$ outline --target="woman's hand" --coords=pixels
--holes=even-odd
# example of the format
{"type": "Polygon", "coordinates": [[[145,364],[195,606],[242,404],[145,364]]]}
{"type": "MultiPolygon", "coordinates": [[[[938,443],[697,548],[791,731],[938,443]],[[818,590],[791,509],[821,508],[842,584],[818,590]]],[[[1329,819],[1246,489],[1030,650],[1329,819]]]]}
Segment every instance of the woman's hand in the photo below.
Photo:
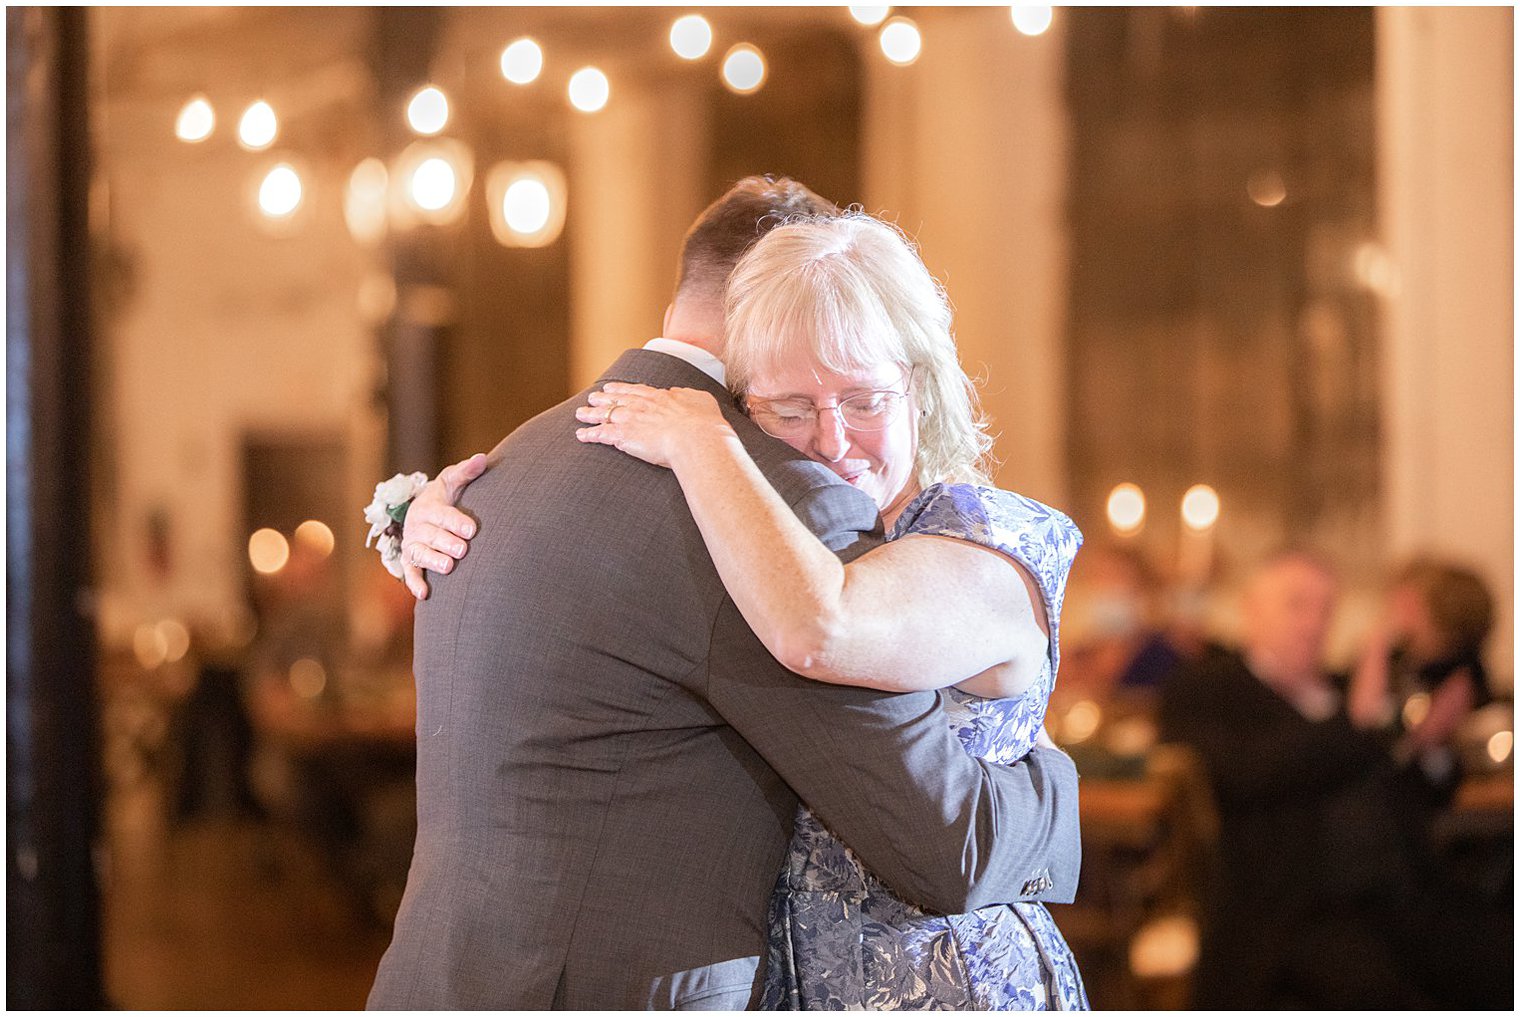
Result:
{"type": "Polygon", "coordinates": [[[734,432],[727,423],[715,398],[708,392],[685,388],[660,389],[638,384],[608,382],[600,392],[592,392],[587,398],[588,405],[576,409],[577,420],[594,425],[578,429],[575,436],[582,442],[606,444],[654,465],[675,468],[681,460],[709,444],[734,438],[734,432]]]}
{"type": "Polygon", "coordinates": [[[401,554],[404,582],[417,600],[426,600],[430,593],[423,569],[445,574],[451,572],[455,561],[464,557],[476,529],[475,521],[455,507],[465,488],[485,471],[487,460],[485,454],[478,453],[465,460],[447,467],[423,488],[408,509],[402,533],[401,554]]]}

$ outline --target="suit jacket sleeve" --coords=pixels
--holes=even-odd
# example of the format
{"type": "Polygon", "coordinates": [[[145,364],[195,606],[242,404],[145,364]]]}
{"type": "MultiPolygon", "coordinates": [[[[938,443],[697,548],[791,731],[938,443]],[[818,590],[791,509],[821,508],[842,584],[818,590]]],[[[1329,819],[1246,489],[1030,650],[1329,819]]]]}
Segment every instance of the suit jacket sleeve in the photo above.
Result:
{"type": "MultiPolygon", "coordinates": [[[[763,648],[730,600],[725,600],[716,620],[708,665],[708,695],[711,703],[805,801],[815,814],[897,893],[933,911],[956,914],[994,903],[1028,899],[1069,901],[1074,897],[1080,860],[1076,770],[1069,758],[1057,750],[1037,749],[1017,765],[1005,767],[969,756],[949,727],[938,692],[894,694],[808,681],[782,668],[763,648]]],[[[859,491],[832,485],[812,490],[794,507],[826,544],[847,558],[862,549],[861,535],[875,527],[875,517],[863,518],[859,491]]]]}

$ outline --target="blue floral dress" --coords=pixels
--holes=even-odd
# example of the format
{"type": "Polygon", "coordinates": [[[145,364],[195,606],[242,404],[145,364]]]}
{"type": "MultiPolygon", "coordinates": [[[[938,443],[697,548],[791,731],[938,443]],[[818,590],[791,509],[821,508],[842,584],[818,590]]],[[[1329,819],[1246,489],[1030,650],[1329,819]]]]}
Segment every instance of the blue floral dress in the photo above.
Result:
{"type": "MultiPolygon", "coordinates": [[[[897,897],[805,808],[800,808],[793,840],[769,908],[770,937],[763,1009],[1088,1009],[1088,1002],[1074,958],[1046,909],[1036,902],[994,905],[964,915],[934,916],[897,897]]],[[[1058,657],[1058,623],[1067,575],[1083,536],[1071,520],[1059,511],[1011,492],[964,484],[929,487],[906,508],[887,539],[918,533],[971,540],[1005,553],[1026,568],[1042,590],[1050,628],[1049,655],[1038,679],[1017,699],[984,699],[948,688],[946,707],[951,724],[969,754],[998,763],[1015,763],[1033,747],[1055,679],[1058,657]]]]}

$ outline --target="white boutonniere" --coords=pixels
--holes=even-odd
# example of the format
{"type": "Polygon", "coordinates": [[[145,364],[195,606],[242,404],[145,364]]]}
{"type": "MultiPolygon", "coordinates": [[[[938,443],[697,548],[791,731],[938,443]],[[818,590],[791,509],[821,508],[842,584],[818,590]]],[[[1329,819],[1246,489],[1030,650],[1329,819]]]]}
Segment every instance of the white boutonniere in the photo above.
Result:
{"type": "Polygon", "coordinates": [[[401,538],[406,514],[411,502],[428,482],[427,474],[416,472],[411,474],[398,474],[376,485],[373,501],[364,509],[364,516],[370,527],[365,546],[375,546],[387,571],[399,579],[403,574],[401,559],[401,538]]]}

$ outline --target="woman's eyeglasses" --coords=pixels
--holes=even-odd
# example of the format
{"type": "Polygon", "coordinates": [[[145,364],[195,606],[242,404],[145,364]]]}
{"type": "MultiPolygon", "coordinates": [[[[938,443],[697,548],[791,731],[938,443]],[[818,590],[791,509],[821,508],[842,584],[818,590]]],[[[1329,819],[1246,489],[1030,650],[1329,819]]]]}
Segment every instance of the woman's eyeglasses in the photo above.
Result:
{"type": "Polygon", "coordinates": [[[808,434],[816,427],[820,413],[833,409],[846,429],[863,432],[878,431],[887,427],[897,419],[908,398],[908,393],[894,390],[876,390],[858,393],[840,400],[832,406],[818,406],[804,399],[746,399],[746,406],[753,421],[768,434],[783,439],[799,437],[808,434]]]}

